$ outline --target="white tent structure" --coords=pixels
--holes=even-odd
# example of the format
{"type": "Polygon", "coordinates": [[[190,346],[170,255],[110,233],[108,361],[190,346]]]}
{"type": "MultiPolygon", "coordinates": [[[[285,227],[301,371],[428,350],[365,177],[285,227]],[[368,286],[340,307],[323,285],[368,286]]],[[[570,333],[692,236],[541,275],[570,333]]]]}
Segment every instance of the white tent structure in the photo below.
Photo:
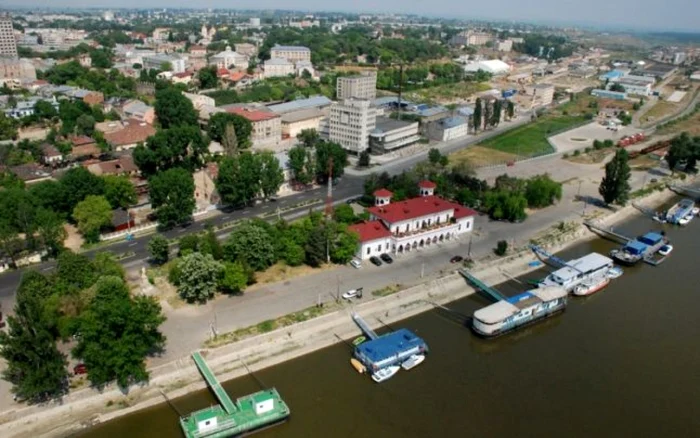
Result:
{"type": "Polygon", "coordinates": [[[465,72],[476,72],[480,70],[490,73],[494,75],[500,75],[509,73],[511,69],[510,65],[502,61],[498,60],[487,60],[481,61],[473,62],[466,64],[464,68],[465,72]]]}

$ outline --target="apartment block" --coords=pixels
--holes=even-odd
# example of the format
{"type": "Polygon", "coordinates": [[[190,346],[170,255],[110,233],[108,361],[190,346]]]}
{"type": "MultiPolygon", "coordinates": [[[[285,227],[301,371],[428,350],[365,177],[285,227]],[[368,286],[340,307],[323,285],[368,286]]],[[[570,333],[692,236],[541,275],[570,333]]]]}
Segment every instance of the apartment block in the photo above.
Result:
{"type": "Polygon", "coordinates": [[[12,24],[12,20],[9,14],[0,15],[0,57],[18,57],[17,47],[12,24]]]}
{"type": "Polygon", "coordinates": [[[291,62],[304,61],[311,61],[311,51],[309,48],[301,46],[286,46],[276,45],[271,48],[270,55],[271,58],[281,58],[286,59],[291,62]]]}
{"type": "Polygon", "coordinates": [[[367,71],[355,76],[341,77],[337,79],[337,88],[336,90],[338,99],[356,98],[367,99],[376,99],[376,91],[377,75],[375,71],[367,71]]]}
{"type": "Polygon", "coordinates": [[[354,154],[358,154],[366,150],[369,146],[369,134],[376,128],[376,108],[371,105],[371,101],[366,99],[357,99],[351,98],[332,106],[328,120],[328,134],[330,141],[338,143],[345,149],[354,154]]]}

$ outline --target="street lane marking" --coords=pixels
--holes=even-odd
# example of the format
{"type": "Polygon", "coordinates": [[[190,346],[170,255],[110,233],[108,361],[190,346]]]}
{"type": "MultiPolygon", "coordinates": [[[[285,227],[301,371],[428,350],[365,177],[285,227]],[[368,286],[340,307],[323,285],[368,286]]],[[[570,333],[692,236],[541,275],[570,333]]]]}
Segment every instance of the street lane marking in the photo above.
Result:
{"type": "Polygon", "coordinates": [[[179,232],[177,233],[183,233],[189,231],[186,229],[182,229],[177,231],[179,232]]]}
{"type": "Polygon", "coordinates": [[[43,268],[42,271],[47,272],[45,271],[49,271],[55,268],[56,267],[46,267],[48,268],[43,268]]]}
{"type": "Polygon", "coordinates": [[[134,243],[127,245],[130,247],[132,247],[138,245],[138,242],[134,242],[134,243]]]}

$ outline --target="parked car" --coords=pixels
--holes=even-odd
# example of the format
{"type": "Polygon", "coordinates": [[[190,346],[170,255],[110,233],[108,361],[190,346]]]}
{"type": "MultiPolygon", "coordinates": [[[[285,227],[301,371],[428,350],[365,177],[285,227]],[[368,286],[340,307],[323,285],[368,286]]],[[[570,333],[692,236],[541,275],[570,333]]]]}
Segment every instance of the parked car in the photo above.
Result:
{"type": "Polygon", "coordinates": [[[74,376],[75,375],[80,375],[85,374],[87,373],[87,369],[86,365],[81,363],[81,364],[76,365],[73,369],[74,376]]]}
{"type": "Polygon", "coordinates": [[[463,257],[458,255],[455,256],[450,259],[451,264],[452,263],[458,263],[462,261],[463,261],[463,257]]]}
{"type": "Polygon", "coordinates": [[[360,269],[362,266],[361,261],[357,259],[353,259],[352,261],[351,259],[350,265],[357,269],[360,269]]]}
{"type": "Polygon", "coordinates": [[[342,298],[348,300],[350,300],[354,298],[362,298],[362,296],[363,288],[359,288],[355,289],[352,289],[342,294],[342,298]]]}
{"type": "Polygon", "coordinates": [[[393,259],[392,258],[389,254],[385,253],[384,253],[380,255],[381,261],[382,259],[385,263],[389,264],[393,263],[393,259]]]}
{"type": "Polygon", "coordinates": [[[382,265],[382,261],[377,257],[376,256],[372,256],[369,260],[370,260],[370,262],[376,266],[380,266],[382,265]]]}

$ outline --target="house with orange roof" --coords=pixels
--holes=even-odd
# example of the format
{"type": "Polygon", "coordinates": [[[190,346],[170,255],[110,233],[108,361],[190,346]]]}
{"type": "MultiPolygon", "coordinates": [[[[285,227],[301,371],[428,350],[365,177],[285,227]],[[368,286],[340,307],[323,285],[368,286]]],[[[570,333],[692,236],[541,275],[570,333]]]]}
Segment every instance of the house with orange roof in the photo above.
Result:
{"type": "Polygon", "coordinates": [[[474,227],[475,211],[454,202],[448,201],[434,194],[436,184],[428,180],[419,182],[420,196],[403,201],[392,202],[393,193],[385,189],[374,191],[375,205],[369,208],[370,220],[359,224],[352,225],[348,228],[358,234],[360,240],[356,257],[364,260],[384,253],[393,254],[401,254],[426,248],[439,243],[452,240],[472,231],[474,227]]]}

